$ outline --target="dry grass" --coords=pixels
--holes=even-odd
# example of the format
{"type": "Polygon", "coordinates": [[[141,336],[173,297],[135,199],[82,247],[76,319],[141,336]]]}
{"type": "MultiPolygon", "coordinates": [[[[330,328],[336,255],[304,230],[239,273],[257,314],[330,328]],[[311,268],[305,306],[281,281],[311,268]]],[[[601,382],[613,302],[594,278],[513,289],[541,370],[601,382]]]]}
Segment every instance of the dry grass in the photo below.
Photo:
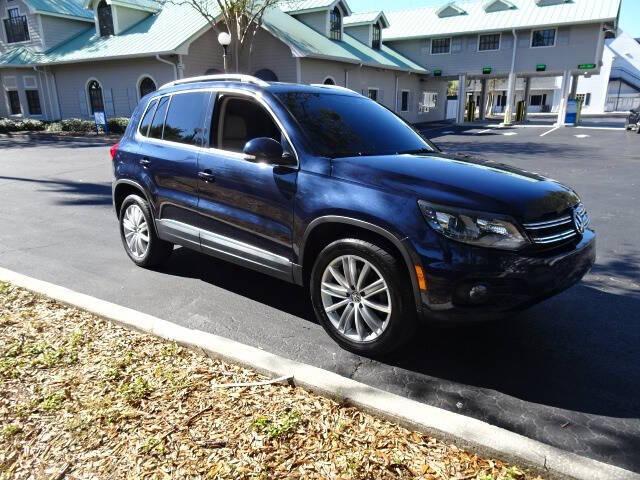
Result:
{"type": "Polygon", "coordinates": [[[383,479],[410,478],[437,479],[531,479],[531,475],[497,460],[485,459],[442,442],[290,386],[277,384],[257,387],[215,388],[217,384],[265,380],[255,372],[209,358],[153,337],[134,332],[18,288],[0,283],[0,479],[69,479],[326,478],[383,479]]]}

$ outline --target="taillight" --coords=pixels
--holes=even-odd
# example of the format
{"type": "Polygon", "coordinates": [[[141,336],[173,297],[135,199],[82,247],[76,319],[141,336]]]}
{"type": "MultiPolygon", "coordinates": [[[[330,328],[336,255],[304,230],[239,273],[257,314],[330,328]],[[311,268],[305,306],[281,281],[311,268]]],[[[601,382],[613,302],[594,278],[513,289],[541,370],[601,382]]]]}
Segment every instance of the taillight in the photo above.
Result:
{"type": "Polygon", "coordinates": [[[119,143],[114,144],[116,145],[111,146],[110,150],[110,154],[112,161],[114,161],[119,147],[119,143]]]}

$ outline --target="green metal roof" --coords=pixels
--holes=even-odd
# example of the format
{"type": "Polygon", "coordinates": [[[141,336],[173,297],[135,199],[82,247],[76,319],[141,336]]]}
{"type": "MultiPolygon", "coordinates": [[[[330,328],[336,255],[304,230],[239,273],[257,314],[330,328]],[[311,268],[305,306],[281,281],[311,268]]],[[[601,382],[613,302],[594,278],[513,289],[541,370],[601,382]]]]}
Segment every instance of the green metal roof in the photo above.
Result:
{"type": "Polygon", "coordinates": [[[355,26],[360,25],[371,24],[375,23],[381,18],[384,27],[388,27],[389,23],[383,11],[374,11],[372,12],[366,12],[354,13],[349,16],[344,18],[344,26],[355,26]]]}
{"type": "Polygon", "coordinates": [[[285,1],[279,5],[282,10],[289,13],[297,12],[310,11],[320,9],[328,8],[334,4],[336,0],[292,0],[290,1],[285,1]]]}
{"type": "Polygon", "coordinates": [[[15,47],[1,54],[0,55],[0,66],[23,66],[36,64],[43,58],[43,54],[35,52],[28,47],[20,46],[19,47],[15,47]]]}
{"type": "Polygon", "coordinates": [[[37,63],[45,65],[50,64],[73,63],[96,60],[104,60],[131,57],[140,57],[173,52],[207,26],[207,21],[198,13],[189,6],[173,6],[166,6],[158,13],[150,16],[119,35],[104,37],[100,37],[93,26],[74,38],[46,52],[37,63]]]}
{"type": "Polygon", "coordinates": [[[393,50],[385,46],[380,50],[375,50],[345,33],[342,41],[332,40],[278,9],[272,9],[264,15],[264,28],[285,43],[290,46],[295,55],[301,57],[324,58],[339,61],[343,61],[377,67],[405,70],[409,70],[419,73],[428,73],[425,69],[393,50]]]}
{"type": "MultiPolygon", "coordinates": [[[[73,63],[134,57],[141,57],[178,52],[181,46],[208,28],[208,22],[190,6],[167,5],[159,12],[150,16],[121,34],[108,37],[100,37],[92,27],[68,41],[44,53],[40,54],[23,47],[19,47],[0,56],[0,66],[23,66],[73,63]]],[[[428,73],[425,69],[384,45],[381,50],[375,50],[345,33],[342,41],[331,40],[276,7],[265,13],[263,27],[290,47],[295,56],[326,59],[383,68],[412,71],[418,73],[428,73]]]]}
{"type": "Polygon", "coordinates": [[[57,16],[70,17],[94,22],[93,12],[85,9],[84,4],[82,0],[24,0],[34,13],[57,16]]]}

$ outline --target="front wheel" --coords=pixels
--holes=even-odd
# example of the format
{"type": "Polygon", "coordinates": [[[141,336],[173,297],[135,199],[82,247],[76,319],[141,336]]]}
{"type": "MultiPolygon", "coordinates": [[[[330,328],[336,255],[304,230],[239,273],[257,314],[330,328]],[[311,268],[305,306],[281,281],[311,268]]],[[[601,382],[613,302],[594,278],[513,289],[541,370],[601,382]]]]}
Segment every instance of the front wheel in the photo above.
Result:
{"type": "Polygon", "coordinates": [[[386,354],[398,349],[410,339],[415,328],[416,315],[411,286],[403,264],[386,250],[372,243],[357,239],[343,239],[335,242],[326,247],[319,255],[312,271],[310,284],[313,307],[322,326],[333,339],[344,348],[354,353],[371,356],[386,354]]]}
{"type": "Polygon", "coordinates": [[[150,209],[148,202],[138,195],[133,194],[125,198],[120,210],[120,232],[123,245],[129,257],[136,265],[147,268],[156,266],[164,262],[171,254],[173,250],[173,245],[160,239],[156,234],[150,209]]]}

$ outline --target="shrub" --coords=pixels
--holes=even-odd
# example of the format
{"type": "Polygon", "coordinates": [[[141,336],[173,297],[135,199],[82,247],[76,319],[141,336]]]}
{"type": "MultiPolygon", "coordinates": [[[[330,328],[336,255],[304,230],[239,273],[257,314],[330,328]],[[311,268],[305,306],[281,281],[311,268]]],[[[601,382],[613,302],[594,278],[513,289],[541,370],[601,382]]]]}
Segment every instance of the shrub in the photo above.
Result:
{"type": "Polygon", "coordinates": [[[32,119],[26,119],[18,123],[18,130],[25,131],[41,131],[45,130],[46,125],[43,121],[32,119]]]}
{"type": "Polygon", "coordinates": [[[14,121],[9,119],[0,119],[0,133],[7,133],[12,132],[16,130],[14,121]]]}
{"type": "Polygon", "coordinates": [[[61,129],[64,132],[90,132],[95,130],[95,123],[92,121],[75,118],[71,118],[60,121],[61,129]]]}
{"type": "Polygon", "coordinates": [[[123,134],[125,131],[129,123],[129,118],[121,117],[113,118],[108,119],[108,127],[109,133],[118,134],[123,134]]]}

